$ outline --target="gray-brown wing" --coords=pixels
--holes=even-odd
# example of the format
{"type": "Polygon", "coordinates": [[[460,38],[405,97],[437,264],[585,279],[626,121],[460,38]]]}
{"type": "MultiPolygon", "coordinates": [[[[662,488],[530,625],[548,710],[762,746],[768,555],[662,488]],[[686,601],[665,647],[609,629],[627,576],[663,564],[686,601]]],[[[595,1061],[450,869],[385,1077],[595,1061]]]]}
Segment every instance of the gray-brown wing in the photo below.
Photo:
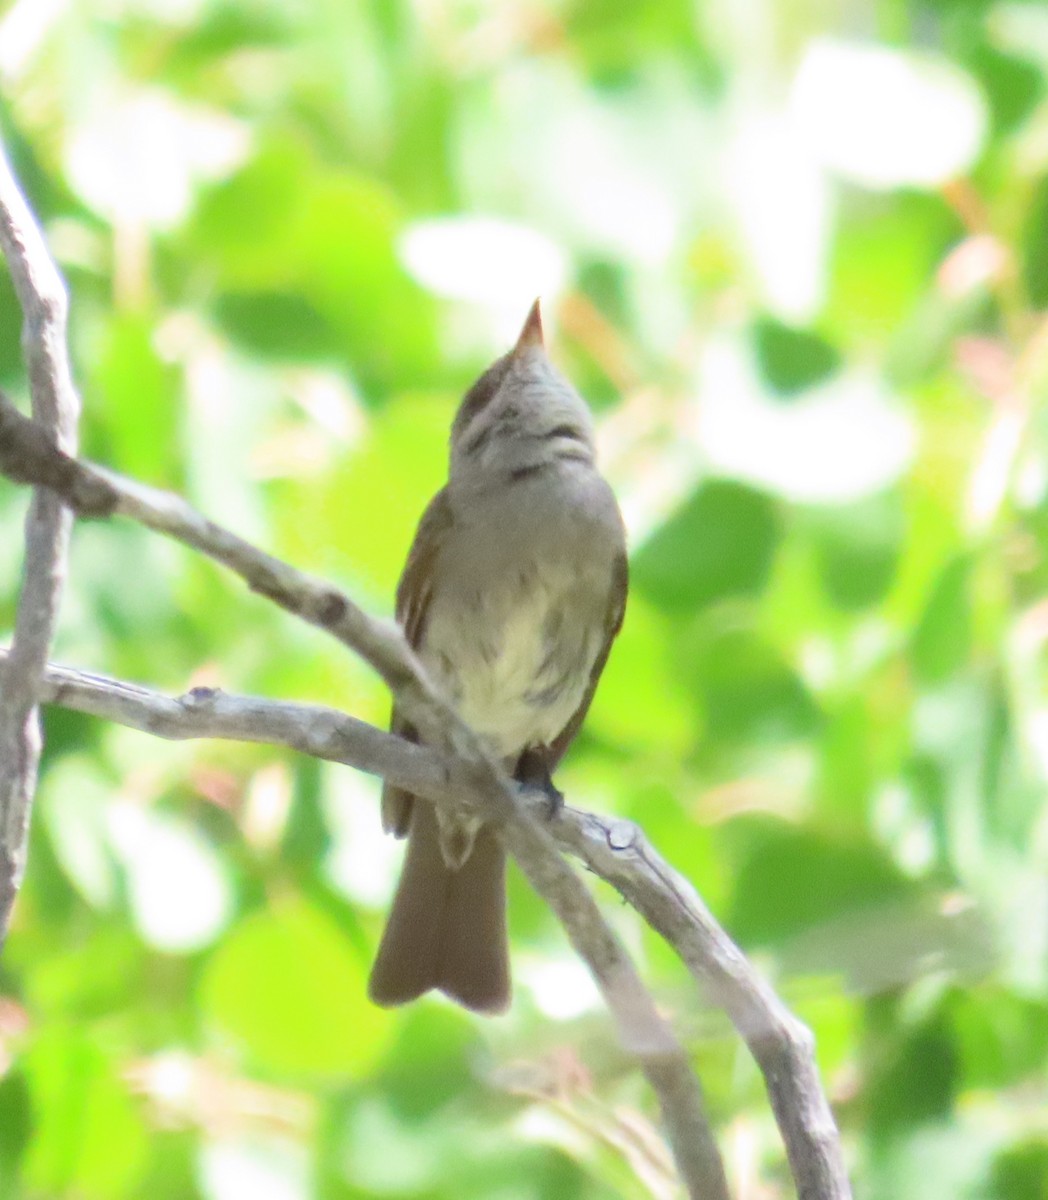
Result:
{"type": "Polygon", "coordinates": [[[605,639],[601,650],[594,662],[586,692],[581,703],[565,727],[549,746],[546,760],[548,769],[551,774],[565,753],[581,727],[590,706],[600,677],[606,664],[612,643],[623,623],[628,587],[628,561],[624,551],[615,561],[605,624],[605,639]]]}
{"type": "MultiPolygon", "coordinates": [[[[452,522],[450,504],[445,487],[433,497],[422,516],[397,589],[396,600],[396,616],[410,645],[417,650],[423,636],[432,593],[435,561],[452,522]]],[[[383,789],[381,807],[383,829],[400,837],[407,835],[414,796],[386,784],[383,789]]],[[[413,727],[399,717],[394,706],[390,730],[411,741],[417,740],[417,734],[413,727]]]]}

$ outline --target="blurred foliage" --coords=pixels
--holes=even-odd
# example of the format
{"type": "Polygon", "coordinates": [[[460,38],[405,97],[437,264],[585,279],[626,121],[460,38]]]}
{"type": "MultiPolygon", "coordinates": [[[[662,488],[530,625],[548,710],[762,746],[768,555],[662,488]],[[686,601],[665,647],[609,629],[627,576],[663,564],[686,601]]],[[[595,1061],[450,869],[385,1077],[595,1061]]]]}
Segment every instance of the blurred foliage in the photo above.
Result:
{"type": "MultiPolygon", "coordinates": [[[[509,340],[534,294],[543,293],[554,354],[598,412],[602,457],[631,525],[635,585],[625,626],[586,727],[559,780],[574,802],[636,817],[813,1029],[860,1196],[884,1200],[1034,1200],[1048,1195],[1048,676],[1048,422],[1045,417],[1048,280],[1048,9],[1033,0],[879,0],[828,5],[587,0],[101,0],[94,4],[0,1],[1,130],[69,281],[85,453],[119,470],[180,491],[217,519],[387,612],[415,521],[445,472],[445,437],[458,396],[509,340]]],[[[517,1002],[507,1018],[479,1022],[435,999],[391,1015],[368,1007],[363,988],[400,852],[379,835],[374,781],[259,746],[165,743],[53,709],[26,883],[0,973],[0,1196],[164,1200],[671,1196],[652,1103],[552,920],[516,876],[510,883],[517,1002]]],[[[78,526],[57,658],[177,691],[196,683],[333,704],[381,724],[389,702],[368,671],[189,553],[116,523],[78,526]]],[[[706,1009],[674,956],[599,884],[600,896],[694,1053],[740,1196],[793,1194],[759,1075],[721,1014],[706,1009]]],[[[0,484],[0,637],[13,620],[26,496],[0,484]]],[[[25,397],[14,293],[0,272],[0,386],[25,397]]]]}

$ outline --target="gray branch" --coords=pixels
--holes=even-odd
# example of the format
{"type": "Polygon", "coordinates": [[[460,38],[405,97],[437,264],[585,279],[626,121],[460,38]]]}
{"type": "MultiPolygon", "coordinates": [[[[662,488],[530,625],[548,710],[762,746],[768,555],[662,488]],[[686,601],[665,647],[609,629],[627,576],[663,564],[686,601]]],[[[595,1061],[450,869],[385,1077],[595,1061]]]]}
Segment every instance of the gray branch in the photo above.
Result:
{"type": "Polygon", "coordinates": [[[700,1086],[684,1049],[669,1024],[661,1018],[624,947],[608,925],[585,885],[558,851],[548,831],[527,813],[506,773],[475,734],[436,691],[395,624],[373,620],[336,587],[313,578],[258,549],[204,517],[176,495],[152,489],[80,461],[57,449],[37,426],[0,395],[0,472],[17,482],[48,486],[82,517],[124,515],[197,550],[234,571],[253,589],[297,616],[329,632],[372,665],[392,689],[398,705],[427,742],[460,760],[464,785],[457,799],[495,825],[527,878],[560,919],[574,948],[587,964],[615,1020],[622,1044],[634,1054],[656,1094],[681,1177],[690,1197],[703,1200],[729,1200],[723,1164],[705,1114],[700,1086]]]}
{"type": "MultiPolygon", "coordinates": [[[[707,910],[691,886],[661,858],[634,823],[566,807],[548,826],[559,847],[580,859],[589,870],[612,885],[675,948],[710,1000],[723,1008],[752,1051],[764,1075],[801,1200],[845,1200],[850,1194],[838,1134],[815,1067],[811,1034],[785,1007],[707,910]]],[[[369,772],[438,804],[453,804],[472,783],[456,756],[406,741],[334,709],[195,689],[178,698],[101,676],[51,665],[45,675],[42,699],[168,739],[214,738],[277,745],[369,772]]],[[[538,816],[546,812],[546,797],[525,792],[523,798],[538,816]]]]}
{"type": "MultiPolygon", "coordinates": [[[[25,522],[25,561],[11,649],[0,673],[0,947],[4,941],[17,891],[24,873],[30,818],[42,745],[37,705],[39,689],[54,633],[65,576],[71,515],[52,491],[35,490],[25,522]]],[[[66,344],[66,291],[39,228],[15,180],[3,147],[0,143],[0,246],[6,259],[23,314],[22,347],[29,374],[32,408],[39,432],[49,445],[75,452],[79,402],[71,379],[66,344]]]]}

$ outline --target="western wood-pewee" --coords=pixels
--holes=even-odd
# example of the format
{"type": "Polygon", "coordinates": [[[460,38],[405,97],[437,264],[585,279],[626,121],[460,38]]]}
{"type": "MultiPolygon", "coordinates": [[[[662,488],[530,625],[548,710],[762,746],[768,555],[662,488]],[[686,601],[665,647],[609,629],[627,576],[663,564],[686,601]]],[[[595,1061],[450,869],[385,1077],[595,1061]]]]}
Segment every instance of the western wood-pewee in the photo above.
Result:
{"type": "MultiPolygon", "coordinates": [[[[623,522],[612,491],[596,469],[593,424],[586,404],[546,356],[537,300],[513,349],[493,364],[467,393],[452,424],[449,481],[430,503],[421,520],[397,593],[396,616],[430,674],[518,781],[541,785],[557,800],[550,776],[581,726],[625,609],[627,568],[623,522]]],[[[386,785],[382,798],[383,826],[410,839],[394,904],[370,978],[369,995],[381,1006],[405,1003],[434,987],[477,1012],[502,1012],[511,1001],[505,907],[505,853],[495,833],[477,822],[446,814],[400,790],[386,785]]],[[[410,739],[417,734],[394,710],[392,729],[410,739]]]]}

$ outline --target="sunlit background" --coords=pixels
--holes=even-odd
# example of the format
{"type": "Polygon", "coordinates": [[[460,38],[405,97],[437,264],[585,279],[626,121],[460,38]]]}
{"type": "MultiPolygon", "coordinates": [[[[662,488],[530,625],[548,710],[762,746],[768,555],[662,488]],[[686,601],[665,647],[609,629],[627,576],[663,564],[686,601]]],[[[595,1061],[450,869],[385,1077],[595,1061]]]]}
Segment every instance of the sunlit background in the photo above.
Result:
{"type": "MultiPolygon", "coordinates": [[[[417,517],[444,477],[446,436],[457,400],[542,295],[553,355],[595,407],[603,464],[627,514],[634,571],[630,610],[588,723],[558,780],[574,803],[636,818],[813,1030],[859,1196],[878,1200],[1042,1200],[1048,1193],[1048,679],[1048,431],[1043,406],[1048,357],[1048,5],[977,0],[720,0],[460,0],[0,0],[0,128],[72,289],[72,342],[90,458],[185,495],[214,518],[386,613],[417,517]]],[[[652,1101],[558,928],[517,876],[511,884],[515,1004],[508,1017],[481,1022],[436,999],[390,1014],[369,1007],[363,989],[401,849],[380,836],[374,780],[267,748],[159,741],[52,710],[28,876],[0,973],[0,1196],[93,1200],[360,1200],[375,1197],[592,1200],[676,1196],[652,1101]]],[[[389,700],[368,669],[187,552],[121,524],[78,527],[57,659],[178,692],[194,684],[323,702],[384,724],[389,700]]],[[[597,893],[695,1057],[739,1200],[776,1200],[794,1195],[759,1074],[723,1015],[706,1007],[680,963],[600,884],[597,893]]],[[[0,483],[0,642],[13,621],[25,496],[0,483]]],[[[0,386],[24,399],[17,303],[0,272],[0,386]]]]}

